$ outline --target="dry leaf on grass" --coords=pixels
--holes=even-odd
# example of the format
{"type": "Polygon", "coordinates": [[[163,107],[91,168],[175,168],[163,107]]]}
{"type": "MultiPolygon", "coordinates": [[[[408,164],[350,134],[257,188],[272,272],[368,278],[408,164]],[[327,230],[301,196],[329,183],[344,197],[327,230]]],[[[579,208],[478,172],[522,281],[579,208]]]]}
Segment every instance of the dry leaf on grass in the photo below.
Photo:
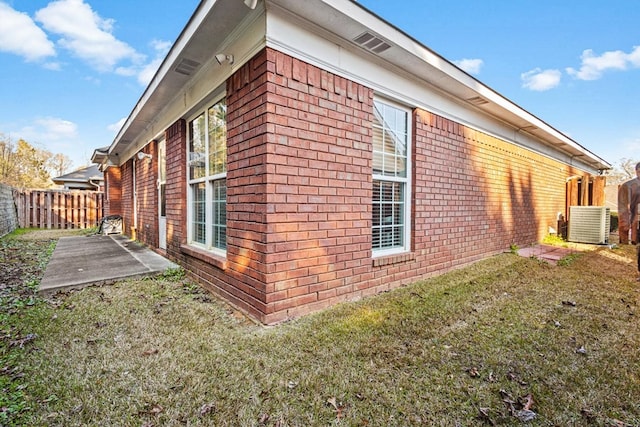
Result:
{"type": "Polygon", "coordinates": [[[37,334],[31,333],[29,334],[28,334],[23,338],[13,341],[12,340],[9,344],[10,347],[15,347],[24,348],[25,345],[33,341],[37,338],[37,334]]]}
{"type": "Polygon", "coordinates": [[[200,411],[200,415],[203,416],[204,416],[212,412],[215,408],[215,403],[211,402],[201,406],[200,411]]]}
{"type": "Polygon", "coordinates": [[[333,408],[336,413],[337,420],[340,421],[343,415],[342,413],[343,411],[344,406],[341,402],[337,402],[337,399],[334,397],[330,397],[332,398],[327,399],[327,404],[328,404],[333,407],[333,408]]]}
{"type": "Polygon", "coordinates": [[[480,375],[477,367],[469,367],[471,368],[466,368],[465,370],[469,375],[470,377],[475,378],[479,376],[480,375]]]}
{"type": "Polygon", "coordinates": [[[157,404],[153,404],[151,405],[146,405],[144,410],[142,410],[137,414],[142,415],[149,415],[156,416],[163,412],[165,410],[164,409],[161,405],[157,404]]]}
{"type": "Polygon", "coordinates": [[[490,408],[486,408],[480,407],[479,410],[479,417],[482,421],[483,420],[491,425],[496,425],[494,421],[490,418],[490,408]]]}
{"type": "Polygon", "coordinates": [[[517,418],[522,422],[528,422],[534,420],[537,415],[534,411],[522,409],[523,410],[516,410],[513,414],[513,416],[517,418]]]}
{"type": "Polygon", "coordinates": [[[524,398],[525,402],[523,405],[523,409],[528,410],[530,410],[534,403],[533,395],[529,394],[524,398]]]}
{"type": "Polygon", "coordinates": [[[534,420],[537,415],[531,408],[533,406],[534,402],[533,396],[530,394],[516,401],[506,390],[502,389],[500,391],[503,401],[508,407],[509,411],[512,416],[518,418],[522,422],[528,422],[534,420]]]}
{"type": "Polygon", "coordinates": [[[633,425],[616,419],[612,419],[614,420],[611,420],[612,426],[617,427],[633,427],[633,425]]]}

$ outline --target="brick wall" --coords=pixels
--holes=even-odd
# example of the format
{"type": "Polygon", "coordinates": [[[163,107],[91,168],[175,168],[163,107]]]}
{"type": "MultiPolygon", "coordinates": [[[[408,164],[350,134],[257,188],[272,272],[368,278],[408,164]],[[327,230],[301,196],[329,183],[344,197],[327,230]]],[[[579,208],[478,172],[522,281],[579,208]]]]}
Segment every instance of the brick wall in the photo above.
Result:
{"type": "Polygon", "coordinates": [[[153,247],[158,247],[158,191],[157,187],[158,169],[157,149],[158,145],[156,141],[152,141],[140,151],[151,156],[151,158],[135,159],[136,177],[136,183],[138,210],[138,223],[136,237],[139,241],[153,247]]]}
{"type": "Polygon", "coordinates": [[[151,155],[151,159],[130,159],[119,168],[113,167],[108,168],[105,173],[108,196],[107,203],[106,215],[121,215],[123,219],[123,233],[154,248],[158,247],[158,193],[156,184],[157,180],[157,141],[152,141],[141,151],[151,155]],[[134,202],[134,181],[137,194],[138,205],[137,218],[137,229],[135,225],[134,202]],[[135,167],[135,180],[134,177],[134,165],[135,167]]]}
{"type": "MultiPolygon", "coordinates": [[[[374,259],[371,252],[372,132],[373,90],[268,48],[244,65],[227,82],[228,165],[227,170],[227,258],[223,258],[187,245],[186,123],[182,119],[167,129],[167,255],[185,267],[192,277],[265,323],[275,323],[347,300],[370,295],[424,278],[508,249],[511,243],[522,246],[540,240],[565,206],[565,179],[580,171],[420,109],[413,112],[412,247],[408,254],[374,259]]],[[[157,231],[155,172],[138,163],[139,177],[138,198],[150,211],[139,215],[139,225],[152,224],[157,231]]],[[[131,160],[122,167],[122,207],[127,225],[132,217],[131,188],[131,160]]],[[[158,237],[145,232],[144,239],[156,246],[158,237]]],[[[156,150],[152,143],[146,150],[156,150]]]]}
{"type": "Polygon", "coordinates": [[[228,128],[227,159],[227,277],[222,277],[224,293],[243,308],[260,319],[267,310],[267,296],[269,292],[267,276],[271,267],[268,265],[266,239],[269,203],[268,176],[273,169],[268,154],[269,138],[273,137],[273,125],[269,123],[268,80],[273,65],[268,58],[265,50],[238,71],[227,83],[227,124],[228,128]]]}
{"type": "Polygon", "coordinates": [[[168,255],[180,263],[206,287],[228,299],[265,323],[273,323],[351,298],[359,283],[372,277],[370,239],[371,217],[371,120],[373,95],[371,90],[267,48],[241,68],[227,83],[228,162],[227,173],[227,258],[223,259],[186,245],[186,122],[177,123],[167,131],[168,191],[176,194],[168,197],[167,230],[174,229],[173,238],[169,236],[168,255]]]}
{"type": "Polygon", "coordinates": [[[105,202],[105,209],[106,215],[122,215],[122,193],[121,170],[119,167],[109,167],[104,171],[105,183],[105,193],[106,197],[105,202]]]}
{"type": "Polygon", "coordinates": [[[133,229],[133,160],[130,159],[120,167],[122,196],[121,199],[121,214],[123,218],[123,233],[134,238],[135,233],[133,229]]]}
{"type": "Polygon", "coordinates": [[[411,254],[374,260],[375,289],[399,286],[470,263],[490,255],[506,251],[512,243],[522,246],[539,241],[548,234],[548,226],[556,226],[557,213],[565,211],[565,182],[567,177],[576,174],[577,170],[499,139],[465,127],[448,119],[417,109],[413,115],[414,130],[412,230],[413,246],[411,254]]]}
{"type": "Polygon", "coordinates": [[[270,269],[267,278],[268,292],[266,322],[274,322],[329,306],[352,297],[359,292],[360,286],[371,278],[371,259],[372,129],[373,93],[370,89],[273,50],[267,50],[270,63],[269,120],[273,134],[269,140],[267,157],[270,166],[266,191],[268,207],[266,244],[266,262],[270,269]]]}
{"type": "Polygon", "coordinates": [[[185,261],[180,248],[182,244],[186,242],[187,213],[186,182],[186,152],[187,148],[186,129],[186,124],[185,120],[179,120],[167,129],[165,133],[166,143],[166,167],[167,173],[165,190],[166,194],[167,254],[172,258],[181,262],[185,261]]]}

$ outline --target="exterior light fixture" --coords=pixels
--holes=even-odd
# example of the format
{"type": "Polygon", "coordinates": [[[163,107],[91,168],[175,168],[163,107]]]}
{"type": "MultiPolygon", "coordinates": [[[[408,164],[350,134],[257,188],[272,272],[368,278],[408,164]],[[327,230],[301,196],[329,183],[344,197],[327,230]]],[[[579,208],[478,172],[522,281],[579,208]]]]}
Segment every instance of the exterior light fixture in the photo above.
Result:
{"type": "Polygon", "coordinates": [[[217,62],[221,65],[225,62],[229,62],[227,63],[232,64],[234,63],[234,57],[235,56],[221,53],[214,56],[217,62]]]}
{"type": "Polygon", "coordinates": [[[141,151],[137,153],[137,159],[140,160],[147,159],[151,159],[152,157],[152,155],[151,154],[147,154],[141,151]]]}

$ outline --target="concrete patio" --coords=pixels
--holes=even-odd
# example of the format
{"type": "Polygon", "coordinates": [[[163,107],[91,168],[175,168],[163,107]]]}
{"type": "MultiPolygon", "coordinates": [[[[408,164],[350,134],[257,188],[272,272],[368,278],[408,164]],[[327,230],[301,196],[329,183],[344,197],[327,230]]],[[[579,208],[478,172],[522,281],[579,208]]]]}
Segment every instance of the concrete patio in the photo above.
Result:
{"type": "Polygon", "coordinates": [[[52,293],[58,291],[80,288],[91,285],[103,285],[130,278],[158,275],[170,268],[174,268],[178,266],[144,246],[121,235],[92,235],[90,236],[60,237],[39,287],[39,293],[52,293]]]}

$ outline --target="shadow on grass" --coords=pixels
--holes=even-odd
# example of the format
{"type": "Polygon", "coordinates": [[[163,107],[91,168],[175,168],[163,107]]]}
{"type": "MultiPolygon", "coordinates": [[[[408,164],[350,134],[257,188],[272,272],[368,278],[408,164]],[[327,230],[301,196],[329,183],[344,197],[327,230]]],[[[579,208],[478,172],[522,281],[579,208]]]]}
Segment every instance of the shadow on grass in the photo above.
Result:
{"type": "Polygon", "coordinates": [[[273,328],[258,327],[232,308],[200,290],[182,276],[119,283],[115,286],[87,289],[55,298],[29,322],[38,339],[21,349],[25,388],[32,410],[25,421],[37,425],[257,425],[282,426],[343,424],[350,425],[460,425],[513,424],[525,408],[536,415],[531,425],[605,425],[617,420],[631,425],[640,425],[640,406],[628,397],[640,395],[637,374],[640,346],[633,246],[615,250],[603,249],[585,253],[566,266],[555,266],[510,254],[496,256],[463,269],[355,303],[346,304],[273,328]]]}

